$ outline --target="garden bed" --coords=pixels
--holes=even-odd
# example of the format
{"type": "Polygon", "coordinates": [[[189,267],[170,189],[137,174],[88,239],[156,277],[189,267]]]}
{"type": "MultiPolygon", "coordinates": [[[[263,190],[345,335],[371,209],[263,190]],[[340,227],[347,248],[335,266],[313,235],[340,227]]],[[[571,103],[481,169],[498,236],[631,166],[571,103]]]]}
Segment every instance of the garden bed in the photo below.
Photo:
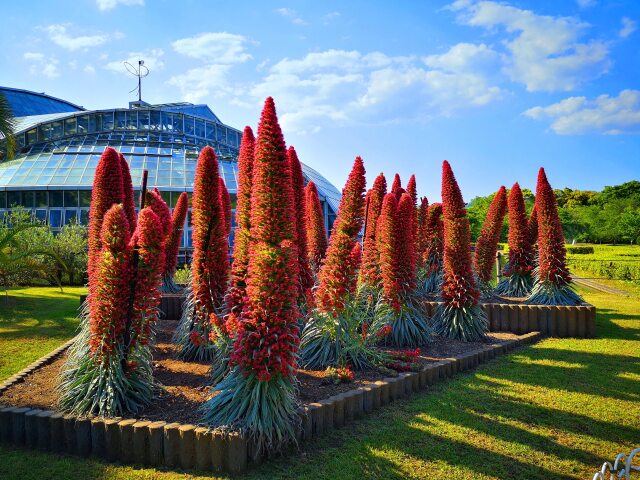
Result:
{"type": "MultiPolygon", "coordinates": [[[[201,385],[201,379],[207,378],[207,365],[188,364],[189,372],[167,377],[161,372],[176,361],[169,359],[168,340],[176,322],[161,322],[154,368],[158,382],[165,382],[164,390],[139,419],[112,419],[79,417],[55,412],[54,381],[70,341],[0,384],[0,443],[86,457],[91,456],[122,463],[176,468],[222,471],[236,473],[244,471],[253,463],[262,461],[252,448],[252,443],[240,433],[210,429],[183,422],[195,417],[175,416],[177,410],[195,411],[200,399],[205,399],[208,390],[201,385]],[[167,385],[169,377],[184,385],[167,385]],[[172,404],[166,395],[172,395],[177,403],[172,404]],[[189,399],[188,391],[194,396],[189,399]]],[[[519,346],[540,339],[540,334],[536,332],[520,336],[505,334],[487,337],[487,343],[463,344],[459,342],[433,342],[419,359],[420,369],[384,378],[376,372],[361,372],[353,382],[336,386],[322,385],[322,371],[300,371],[300,393],[301,407],[299,411],[298,441],[306,441],[320,437],[404,396],[420,391],[459,372],[474,368],[479,364],[519,346]]]]}
{"type": "MultiPolygon", "coordinates": [[[[176,346],[170,342],[177,322],[164,320],[158,322],[156,343],[153,349],[154,377],[159,388],[152,403],[136,416],[143,420],[198,424],[201,415],[199,409],[202,404],[211,397],[210,388],[210,365],[206,363],[180,361],[175,358],[176,346]]],[[[67,356],[63,354],[50,363],[34,371],[20,382],[15,384],[0,394],[0,403],[9,405],[51,410],[55,410],[59,396],[56,388],[58,377],[67,356]]],[[[302,405],[307,405],[356,388],[368,386],[382,379],[387,375],[373,369],[354,372],[355,377],[352,382],[335,384],[329,381],[326,371],[299,369],[297,378],[299,383],[299,400],[302,405]]],[[[518,338],[515,334],[504,332],[489,334],[484,342],[467,343],[435,337],[433,342],[421,349],[421,355],[412,360],[423,366],[479,349],[487,344],[500,343],[518,338]]]]}

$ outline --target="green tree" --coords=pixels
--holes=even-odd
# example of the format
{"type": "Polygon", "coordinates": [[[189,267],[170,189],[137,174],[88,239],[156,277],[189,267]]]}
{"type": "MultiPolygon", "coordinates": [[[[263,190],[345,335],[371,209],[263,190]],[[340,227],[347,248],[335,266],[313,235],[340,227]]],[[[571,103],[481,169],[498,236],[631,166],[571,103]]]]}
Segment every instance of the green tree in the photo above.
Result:
{"type": "Polygon", "coordinates": [[[68,277],[68,282],[71,286],[79,283],[83,283],[84,276],[87,266],[87,228],[74,222],[64,226],[60,232],[53,238],[53,250],[62,261],[63,265],[56,261],[56,272],[55,272],[58,282],[62,283],[65,269],[62,265],[66,266],[66,270],[68,277]]]}
{"type": "Polygon", "coordinates": [[[15,154],[16,143],[14,134],[16,123],[10,106],[5,96],[0,91],[0,161],[13,158],[15,154]]]}

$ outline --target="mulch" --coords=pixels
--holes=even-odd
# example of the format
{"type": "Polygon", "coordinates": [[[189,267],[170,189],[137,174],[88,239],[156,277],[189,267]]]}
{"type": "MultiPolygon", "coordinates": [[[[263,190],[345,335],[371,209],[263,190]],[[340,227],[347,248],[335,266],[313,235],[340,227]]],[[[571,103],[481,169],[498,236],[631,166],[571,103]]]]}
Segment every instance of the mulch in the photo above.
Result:
{"type": "MultiPolygon", "coordinates": [[[[153,368],[158,390],[152,403],[137,415],[138,419],[197,424],[200,418],[199,407],[211,397],[210,365],[206,363],[186,362],[175,358],[176,348],[170,341],[177,323],[176,321],[158,321],[156,343],[153,349],[153,368]]],[[[23,382],[12,386],[0,395],[0,403],[8,405],[55,410],[59,397],[56,386],[67,355],[63,355],[54,362],[39,369],[25,378],[23,382]]],[[[309,404],[380,380],[387,375],[375,370],[355,371],[354,382],[334,384],[327,381],[327,373],[323,370],[311,370],[299,369],[297,377],[298,381],[298,396],[301,404],[309,404]]],[[[434,337],[433,342],[421,348],[421,355],[413,360],[417,363],[428,364],[469,351],[475,350],[485,343],[495,343],[519,337],[515,334],[504,332],[491,332],[483,342],[470,343],[434,337]]]]}

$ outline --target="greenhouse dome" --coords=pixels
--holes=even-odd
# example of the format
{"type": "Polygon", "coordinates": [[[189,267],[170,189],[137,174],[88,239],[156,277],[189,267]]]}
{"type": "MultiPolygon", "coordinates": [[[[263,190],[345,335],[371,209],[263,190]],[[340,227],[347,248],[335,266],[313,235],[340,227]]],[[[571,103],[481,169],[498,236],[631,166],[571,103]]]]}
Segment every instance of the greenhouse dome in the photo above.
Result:
{"type": "MultiPolygon", "coordinates": [[[[216,150],[221,173],[235,206],[238,168],[237,160],[242,132],[221,122],[208,106],[188,103],[174,103],[151,105],[144,102],[131,102],[128,108],[90,110],[44,94],[4,87],[0,87],[16,117],[17,154],[13,160],[0,162],[0,218],[15,205],[34,211],[35,217],[48,224],[54,231],[71,222],[87,223],[94,172],[101,154],[106,147],[111,147],[123,154],[129,163],[135,188],[141,179],[143,170],[148,170],[148,188],[158,187],[168,205],[173,208],[181,192],[192,192],[196,162],[200,149],[209,144],[216,150]]],[[[316,184],[325,215],[325,223],[329,232],[337,211],[341,194],[331,183],[315,170],[302,164],[305,181],[311,180],[316,184]]],[[[186,227],[182,247],[191,248],[191,229],[186,227]]]]}

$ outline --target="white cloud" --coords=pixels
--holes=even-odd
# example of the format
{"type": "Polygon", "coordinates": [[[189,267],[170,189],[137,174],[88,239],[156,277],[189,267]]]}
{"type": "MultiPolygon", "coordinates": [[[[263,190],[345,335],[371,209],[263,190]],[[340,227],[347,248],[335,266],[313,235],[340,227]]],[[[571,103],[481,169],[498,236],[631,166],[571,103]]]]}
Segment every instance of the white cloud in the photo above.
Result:
{"type": "Polygon", "coordinates": [[[84,72],[90,75],[94,75],[96,72],[96,70],[94,66],[90,64],[87,64],[83,69],[84,72]]]}
{"type": "Polygon", "coordinates": [[[597,77],[606,72],[610,63],[608,59],[609,49],[606,43],[598,40],[578,41],[589,25],[573,18],[539,15],[529,10],[525,10],[492,1],[483,1],[459,0],[450,5],[451,9],[458,12],[458,20],[465,25],[480,27],[493,34],[502,28],[508,35],[502,42],[508,53],[505,57],[504,72],[514,81],[523,83],[529,91],[571,91],[585,81],[597,77]]]}
{"type": "Polygon", "coordinates": [[[284,17],[289,19],[293,24],[298,25],[306,25],[307,23],[299,16],[295,10],[287,8],[280,8],[275,10],[276,13],[284,17]]]}
{"type": "Polygon", "coordinates": [[[550,120],[552,129],[556,134],[564,135],[587,134],[591,133],[610,134],[640,134],[640,90],[622,90],[616,98],[608,95],[601,95],[591,101],[585,97],[570,97],[559,102],[545,107],[537,106],[529,109],[522,114],[536,120],[550,120]]]}
{"type": "Polygon", "coordinates": [[[223,32],[206,32],[193,36],[177,40],[172,43],[172,47],[176,52],[186,56],[217,64],[244,63],[252,58],[250,54],[246,52],[246,45],[249,41],[245,36],[223,32]]]}
{"type": "Polygon", "coordinates": [[[31,63],[29,70],[30,74],[35,75],[42,75],[50,79],[58,77],[60,74],[58,67],[59,61],[55,58],[46,56],[42,53],[36,52],[27,52],[22,55],[24,59],[31,63]]]}
{"type": "Polygon", "coordinates": [[[138,5],[139,6],[144,6],[145,2],[144,0],[96,0],[96,3],[100,11],[107,11],[113,9],[119,5],[130,6],[138,5]]]}
{"type": "Polygon", "coordinates": [[[232,87],[228,79],[228,75],[231,68],[230,65],[213,64],[202,67],[191,69],[182,74],[171,77],[168,83],[173,86],[177,87],[182,93],[182,98],[186,101],[196,103],[205,97],[211,95],[215,98],[219,98],[225,96],[236,95],[241,93],[232,87]]]}
{"type": "MultiPolygon", "coordinates": [[[[427,68],[419,58],[403,56],[392,57],[379,52],[364,54],[358,51],[329,50],[308,54],[301,58],[294,59],[286,58],[271,66],[266,77],[251,87],[249,94],[257,103],[269,94],[276,99],[283,127],[300,132],[315,131],[328,122],[343,124],[354,123],[369,123],[380,124],[427,119],[439,115],[451,115],[461,110],[485,105],[497,99],[501,94],[500,88],[490,84],[487,78],[476,70],[482,62],[462,56],[454,62],[456,51],[431,57],[429,61],[435,68],[427,68]]],[[[486,51],[486,46],[472,46],[482,51],[486,51]]]]}
{"type": "Polygon", "coordinates": [[[110,39],[109,35],[102,34],[73,36],[68,33],[69,24],[55,24],[42,28],[48,35],[51,41],[63,48],[72,51],[99,46],[105,43],[110,39]]]}
{"type": "Polygon", "coordinates": [[[440,69],[451,72],[457,72],[476,71],[480,69],[485,70],[496,65],[499,59],[499,55],[492,49],[483,43],[478,45],[467,43],[458,43],[442,54],[430,55],[424,58],[425,64],[433,68],[440,69]]]}
{"type": "Polygon", "coordinates": [[[592,6],[595,5],[596,1],[594,0],[576,0],[579,7],[583,8],[587,8],[592,6]]]}
{"type": "Polygon", "coordinates": [[[142,52],[132,52],[128,54],[128,57],[120,60],[108,62],[103,68],[118,73],[129,75],[124,65],[124,62],[128,62],[137,68],[139,59],[143,60],[146,67],[152,72],[162,70],[164,67],[164,60],[163,62],[164,52],[162,49],[152,49],[142,52]]]}
{"type": "Polygon", "coordinates": [[[623,17],[621,23],[622,21],[622,27],[618,34],[622,38],[626,38],[630,36],[634,32],[637,30],[637,23],[633,20],[627,17],[623,17]]]}

